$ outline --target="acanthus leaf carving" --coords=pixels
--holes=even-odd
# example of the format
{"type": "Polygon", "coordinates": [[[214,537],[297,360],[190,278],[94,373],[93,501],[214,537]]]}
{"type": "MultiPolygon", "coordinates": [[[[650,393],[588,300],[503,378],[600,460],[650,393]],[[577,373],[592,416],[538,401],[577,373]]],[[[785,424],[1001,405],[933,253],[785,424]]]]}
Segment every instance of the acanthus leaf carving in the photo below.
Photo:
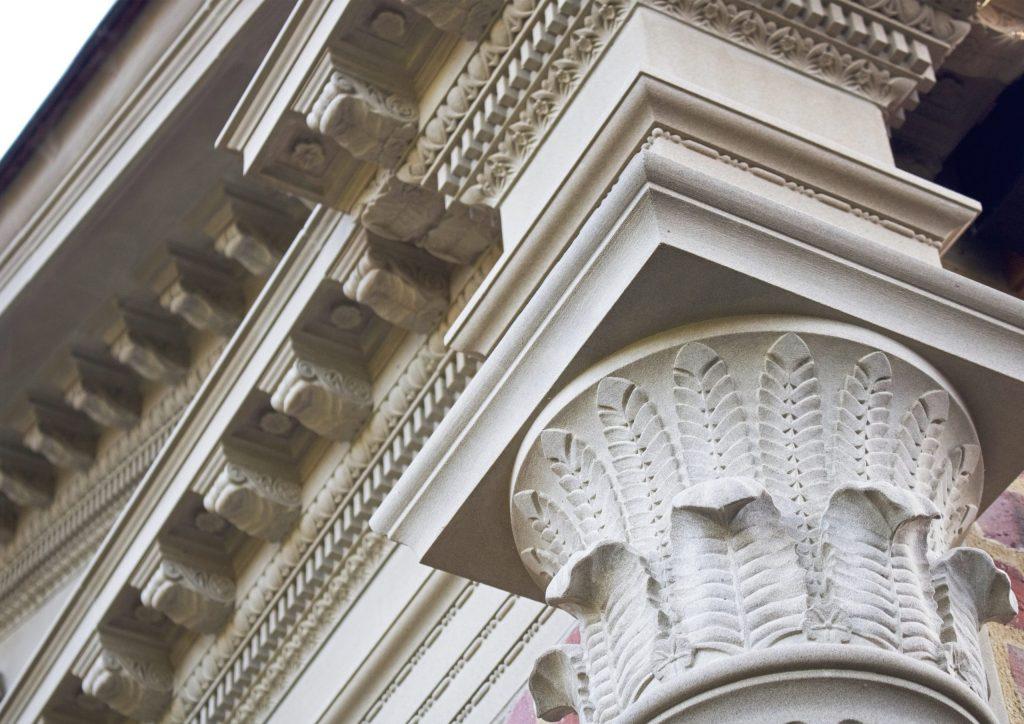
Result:
{"type": "Polygon", "coordinates": [[[942,622],[941,637],[947,670],[959,678],[981,696],[987,697],[989,693],[979,639],[980,624],[990,621],[1007,623],[1018,614],[1018,605],[1007,575],[998,569],[990,556],[982,550],[959,547],[949,551],[932,564],[939,613],[942,622]]]}
{"type": "Polygon", "coordinates": [[[547,587],[548,603],[573,613],[581,622],[581,649],[588,673],[590,699],[598,716],[597,721],[608,721],[620,713],[637,698],[654,676],[649,667],[655,655],[653,631],[657,631],[659,612],[652,600],[659,597],[658,582],[652,575],[644,558],[621,541],[602,542],[573,555],[547,587]]]}
{"type": "Polygon", "coordinates": [[[583,648],[563,647],[542,658],[531,681],[543,713],[555,717],[572,708],[585,722],[608,721],[628,710],[647,689],[701,670],[707,663],[778,646],[847,645],[876,648],[954,674],[984,697],[978,638],[980,624],[1012,616],[1006,575],[969,557],[985,555],[966,548],[952,564],[941,554],[970,520],[979,495],[981,462],[976,434],[960,404],[931,374],[866,344],[787,332],[770,339],[761,331],[722,337],[740,372],[716,348],[713,337],[646,354],[554,401],[523,445],[513,495],[513,530],[528,570],[545,589],[548,601],[580,620],[583,648]],[[631,618],[613,662],[597,658],[585,644],[587,626],[596,631],[625,610],[631,618]],[[752,343],[767,351],[760,366],[750,359],[752,343]],[[597,560],[607,581],[595,583],[597,560]]]}

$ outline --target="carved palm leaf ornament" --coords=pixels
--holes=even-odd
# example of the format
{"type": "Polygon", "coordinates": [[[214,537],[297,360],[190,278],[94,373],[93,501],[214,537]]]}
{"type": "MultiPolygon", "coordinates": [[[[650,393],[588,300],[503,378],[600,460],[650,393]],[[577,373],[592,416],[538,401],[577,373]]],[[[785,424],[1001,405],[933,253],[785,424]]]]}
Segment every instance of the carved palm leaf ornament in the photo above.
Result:
{"type": "Polygon", "coordinates": [[[983,551],[954,547],[975,515],[984,471],[976,434],[966,413],[938,376],[864,344],[813,334],[753,332],[692,341],[641,357],[552,402],[521,451],[512,498],[513,526],[522,559],[552,605],[567,611],[580,622],[580,644],[558,646],[539,659],[530,684],[540,714],[553,721],[573,710],[586,722],[614,721],[647,691],[713,661],[771,647],[830,644],[872,647],[908,656],[953,675],[984,699],[988,695],[979,644],[979,625],[1016,614],[1007,578],[983,551]]]}

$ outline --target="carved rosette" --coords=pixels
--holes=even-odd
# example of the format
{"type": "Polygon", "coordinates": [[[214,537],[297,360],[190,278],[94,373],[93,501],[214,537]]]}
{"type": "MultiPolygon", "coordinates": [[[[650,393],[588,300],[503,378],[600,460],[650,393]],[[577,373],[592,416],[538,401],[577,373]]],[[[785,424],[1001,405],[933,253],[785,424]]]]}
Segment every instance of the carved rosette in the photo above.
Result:
{"type": "MultiPolygon", "coordinates": [[[[719,335],[662,337],[619,355],[576,382],[550,404],[525,440],[517,465],[512,504],[513,529],[522,559],[550,602],[579,620],[581,643],[556,648],[539,659],[530,683],[541,716],[554,720],[573,710],[586,722],[649,720],[652,702],[680,690],[693,697],[701,676],[757,658],[762,673],[791,652],[805,650],[804,661],[848,654],[873,657],[869,670],[908,666],[918,684],[936,676],[982,711],[988,694],[979,641],[981,623],[1012,618],[1017,610],[1006,577],[983,551],[954,547],[976,514],[984,472],[976,433],[966,412],[940,376],[915,354],[875,334],[843,325],[794,320],[791,324],[739,323],[719,335]]],[[[816,718],[820,704],[793,695],[794,716],[816,718]]],[[[696,715],[677,700],[666,720],[696,715]]],[[[852,704],[839,718],[865,714],[852,704]]]]}
{"type": "Polygon", "coordinates": [[[411,100],[375,87],[340,70],[333,70],[306,118],[309,128],[335,141],[357,159],[374,163],[390,170],[397,166],[417,132],[418,108],[411,100]]]}

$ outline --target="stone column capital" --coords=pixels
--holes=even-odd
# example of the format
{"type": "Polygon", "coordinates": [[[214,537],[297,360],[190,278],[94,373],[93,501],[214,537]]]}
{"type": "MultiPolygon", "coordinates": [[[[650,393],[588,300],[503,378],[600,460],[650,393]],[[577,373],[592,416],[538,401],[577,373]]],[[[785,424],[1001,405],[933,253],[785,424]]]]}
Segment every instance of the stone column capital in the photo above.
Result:
{"type": "MultiPolygon", "coordinates": [[[[773,654],[803,650],[814,659],[823,645],[873,649],[882,669],[904,656],[956,680],[958,707],[984,712],[988,693],[979,641],[979,626],[987,620],[1006,621],[1017,613],[1008,580],[983,551],[955,547],[976,514],[984,472],[976,430],[958,396],[932,367],[910,350],[866,330],[813,320],[780,320],[770,328],[754,320],[663,336],[620,352],[571,383],[543,410],[522,444],[513,483],[511,526],[523,561],[552,604],[580,621],[581,644],[558,648],[540,659],[532,681],[539,712],[555,720],[571,709],[585,722],[648,721],[634,713],[665,688],[698,679],[717,662],[759,655],[750,677],[773,671],[773,654]]],[[[791,716],[808,721],[826,715],[869,721],[878,702],[862,701],[839,685],[835,701],[792,696],[791,716]]],[[[726,710],[727,704],[683,704],[681,699],[671,706],[672,716],[726,710]]],[[[785,699],[794,682],[778,676],[775,684],[757,683],[769,695],[785,699]]],[[[914,666],[904,688],[929,687],[914,666]]],[[[851,680],[867,680],[876,666],[868,662],[851,680]]],[[[953,721],[953,706],[939,720],[953,721]]]]}

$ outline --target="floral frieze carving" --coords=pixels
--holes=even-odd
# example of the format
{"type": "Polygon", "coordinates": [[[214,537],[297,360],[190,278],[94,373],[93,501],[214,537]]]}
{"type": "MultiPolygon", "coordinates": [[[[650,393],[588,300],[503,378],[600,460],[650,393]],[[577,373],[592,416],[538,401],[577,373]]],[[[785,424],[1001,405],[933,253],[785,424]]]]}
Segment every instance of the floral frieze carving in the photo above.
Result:
{"type": "Polygon", "coordinates": [[[516,471],[512,524],[522,559],[550,602],[580,621],[581,643],[552,649],[539,660],[530,684],[541,715],[554,720],[573,710],[585,721],[608,721],[620,716],[644,695],[721,660],[771,648],[833,644],[873,648],[908,657],[955,677],[983,699],[988,695],[978,639],[982,622],[1012,618],[1016,609],[1006,577],[983,551],[954,547],[975,515],[984,471],[978,441],[967,414],[936,373],[909,351],[880,351],[864,343],[817,333],[750,331],[688,341],[635,356],[575,384],[552,403],[525,442],[516,471]]]}

